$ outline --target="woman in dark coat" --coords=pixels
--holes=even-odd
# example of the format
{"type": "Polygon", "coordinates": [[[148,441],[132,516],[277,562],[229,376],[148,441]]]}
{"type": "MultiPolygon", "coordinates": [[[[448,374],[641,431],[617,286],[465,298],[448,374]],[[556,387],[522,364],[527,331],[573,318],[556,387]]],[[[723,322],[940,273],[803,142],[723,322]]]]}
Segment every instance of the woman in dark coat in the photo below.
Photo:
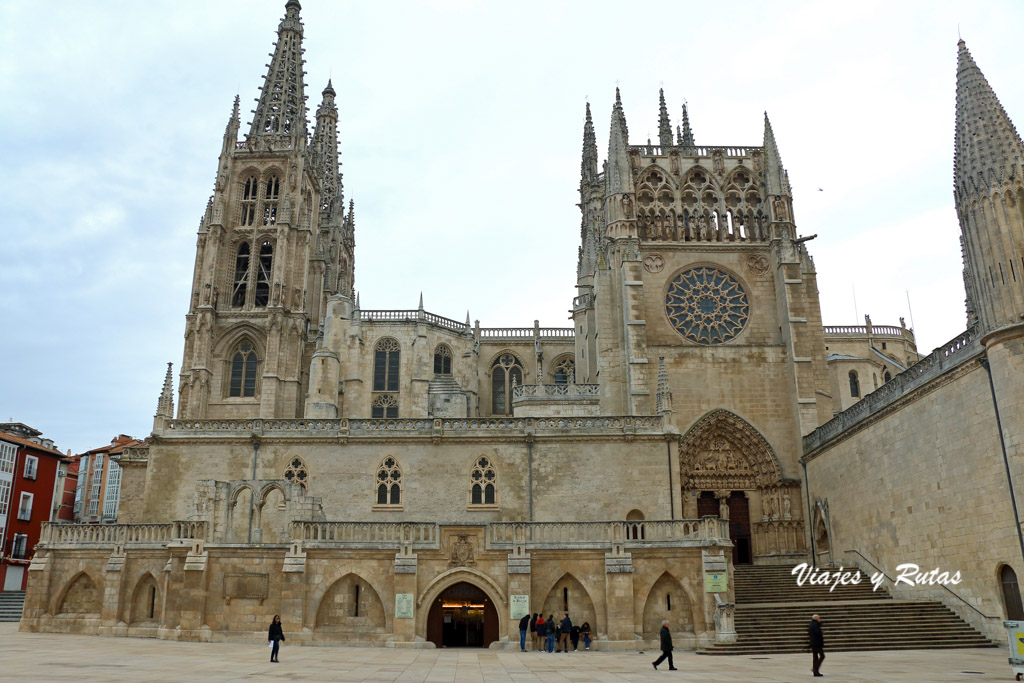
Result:
{"type": "Polygon", "coordinates": [[[278,657],[280,642],[285,640],[279,614],[275,615],[269,628],[268,637],[268,642],[272,643],[271,662],[279,662],[278,657]]]}

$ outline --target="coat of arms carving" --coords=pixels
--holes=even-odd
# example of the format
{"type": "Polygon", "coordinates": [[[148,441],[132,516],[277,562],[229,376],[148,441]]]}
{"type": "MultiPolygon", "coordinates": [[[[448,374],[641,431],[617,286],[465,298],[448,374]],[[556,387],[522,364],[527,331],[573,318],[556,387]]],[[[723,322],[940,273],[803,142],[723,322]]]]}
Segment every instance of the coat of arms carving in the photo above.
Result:
{"type": "Polygon", "coordinates": [[[467,535],[459,535],[457,541],[452,544],[449,567],[468,566],[475,566],[474,548],[472,543],[467,535]]]}

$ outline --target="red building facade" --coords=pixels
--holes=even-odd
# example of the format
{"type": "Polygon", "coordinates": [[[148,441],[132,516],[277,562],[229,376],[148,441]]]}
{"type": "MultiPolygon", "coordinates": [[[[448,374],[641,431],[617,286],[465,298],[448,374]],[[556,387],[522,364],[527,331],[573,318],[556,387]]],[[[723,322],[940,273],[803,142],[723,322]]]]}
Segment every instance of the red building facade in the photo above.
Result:
{"type": "Polygon", "coordinates": [[[68,472],[72,459],[59,452],[50,440],[40,438],[41,432],[20,423],[0,423],[0,585],[4,591],[25,590],[29,560],[39,540],[42,522],[59,519],[71,521],[73,516],[74,481],[68,483],[68,472]],[[69,489],[73,506],[67,506],[69,489]]]}

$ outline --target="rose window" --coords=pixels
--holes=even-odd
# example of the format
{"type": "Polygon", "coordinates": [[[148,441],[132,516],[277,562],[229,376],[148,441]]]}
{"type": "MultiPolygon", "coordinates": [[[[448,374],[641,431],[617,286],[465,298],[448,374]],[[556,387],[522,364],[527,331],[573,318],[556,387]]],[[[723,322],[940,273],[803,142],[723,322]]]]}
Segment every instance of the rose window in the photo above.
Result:
{"type": "Polygon", "coordinates": [[[698,267],[683,272],[670,282],[666,297],[666,307],[668,316],[675,329],[687,339],[699,344],[714,345],[726,342],[737,336],[744,328],[749,316],[749,303],[747,295],[738,281],[730,275],[714,267],[698,267]]]}

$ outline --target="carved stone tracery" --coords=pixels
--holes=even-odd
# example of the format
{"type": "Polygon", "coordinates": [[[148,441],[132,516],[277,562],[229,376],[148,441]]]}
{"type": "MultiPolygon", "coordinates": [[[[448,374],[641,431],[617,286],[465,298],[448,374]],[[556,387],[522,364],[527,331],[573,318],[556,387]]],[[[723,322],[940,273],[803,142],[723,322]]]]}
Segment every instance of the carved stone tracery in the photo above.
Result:
{"type": "Polygon", "coordinates": [[[703,490],[749,490],[769,486],[779,481],[781,474],[777,458],[768,442],[745,420],[726,410],[715,410],[702,418],[681,438],[680,445],[681,470],[684,477],[684,488],[703,490]]]}

